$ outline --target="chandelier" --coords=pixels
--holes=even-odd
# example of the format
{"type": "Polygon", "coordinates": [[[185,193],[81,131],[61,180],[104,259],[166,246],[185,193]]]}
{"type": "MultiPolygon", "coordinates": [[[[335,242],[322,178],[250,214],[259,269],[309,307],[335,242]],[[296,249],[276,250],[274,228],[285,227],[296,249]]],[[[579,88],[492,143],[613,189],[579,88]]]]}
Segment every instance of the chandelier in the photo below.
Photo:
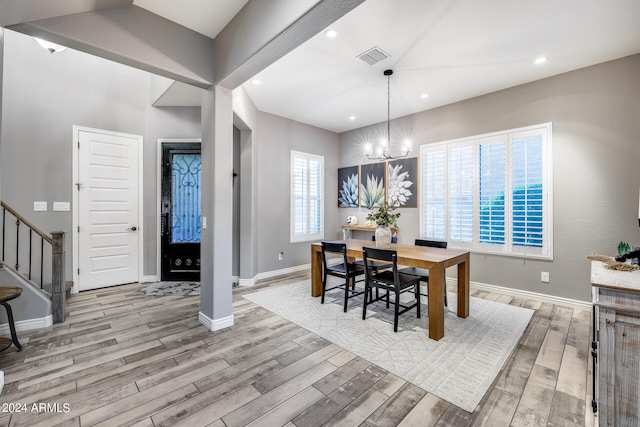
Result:
{"type": "Polygon", "coordinates": [[[393,73],[393,70],[389,69],[384,71],[384,74],[387,78],[387,113],[387,131],[386,138],[382,138],[375,150],[375,155],[373,152],[373,148],[371,143],[367,142],[364,148],[364,153],[367,158],[371,160],[378,160],[383,161],[406,157],[412,152],[411,141],[405,139],[401,155],[392,156],[389,150],[390,140],[390,78],[393,73]]]}

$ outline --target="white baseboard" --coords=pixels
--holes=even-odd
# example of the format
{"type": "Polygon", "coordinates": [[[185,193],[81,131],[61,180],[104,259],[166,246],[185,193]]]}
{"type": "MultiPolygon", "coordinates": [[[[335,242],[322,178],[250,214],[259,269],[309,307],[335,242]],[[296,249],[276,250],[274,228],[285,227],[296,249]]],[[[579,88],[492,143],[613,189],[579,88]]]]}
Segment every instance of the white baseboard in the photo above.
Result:
{"type": "MultiPolygon", "coordinates": [[[[515,297],[530,299],[546,303],[582,310],[592,310],[592,303],[588,302],[550,295],[515,289],[511,288],[487,284],[472,281],[470,284],[471,289],[484,291],[494,293],[498,293],[515,297]]],[[[458,282],[456,278],[447,277],[447,283],[456,286],[458,282]]]]}
{"type": "Polygon", "coordinates": [[[2,371],[0,371],[0,394],[1,394],[3,389],[4,383],[4,372],[2,371]]]}
{"type": "Polygon", "coordinates": [[[233,313],[229,316],[219,319],[212,319],[207,316],[203,313],[199,312],[198,320],[202,324],[210,331],[215,331],[229,327],[233,326],[234,322],[234,318],[233,313]]]}
{"type": "Polygon", "coordinates": [[[294,273],[305,270],[310,271],[311,267],[311,264],[303,264],[305,265],[300,265],[277,270],[270,271],[257,274],[253,279],[239,279],[239,286],[251,286],[255,285],[259,281],[289,274],[294,273]]]}
{"type": "MultiPolygon", "coordinates": [[[[577,300],[561,297],[504,287],[471,281],[470,285],[472,289],[529,299],[551,304],[563,306],[581,310],[591,310],[593,306],[591,302],[577,300]]],[[[310,271],[312,265],[308,264],[301,265],[257,274],[253,279],[239,279],[239,286],[254,286],[258,281],[305,270],[310,271]]],[[[455,286],[457,283],[457,278],[447,277],[447,282],[455,286]]]]}
{"type": "MultiPolygon", "coordinates": [[[[15,321],[15,325],[16,331],[23,331],[36,329],[48,327],[53,325],[52,314],[42,318],[29,319],[20,321],[15,321]]],[[[6,324],[0,324],[0,335],[10,335],[10,329],[8,323],[6,324]]]]}
{"type": "Polygon", "coordinates": [[[140,282],[141,283],[154,283],[159,281],[159,280],[157,275],[147,275],[143,276],[140,282]]]}

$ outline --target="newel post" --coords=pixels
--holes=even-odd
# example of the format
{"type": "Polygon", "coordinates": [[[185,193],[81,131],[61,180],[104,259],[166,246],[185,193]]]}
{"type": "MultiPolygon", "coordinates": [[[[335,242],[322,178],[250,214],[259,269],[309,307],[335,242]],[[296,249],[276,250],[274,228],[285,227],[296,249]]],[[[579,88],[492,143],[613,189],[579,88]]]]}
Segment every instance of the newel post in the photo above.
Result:
{"type": "Polygon", "coordinates": [[[63,323],[65,319],[66,293],[64,275],[65,264],[64,255],[64,231],[51,232],[52,238],[52,315],[54,324],[63,323]]]}

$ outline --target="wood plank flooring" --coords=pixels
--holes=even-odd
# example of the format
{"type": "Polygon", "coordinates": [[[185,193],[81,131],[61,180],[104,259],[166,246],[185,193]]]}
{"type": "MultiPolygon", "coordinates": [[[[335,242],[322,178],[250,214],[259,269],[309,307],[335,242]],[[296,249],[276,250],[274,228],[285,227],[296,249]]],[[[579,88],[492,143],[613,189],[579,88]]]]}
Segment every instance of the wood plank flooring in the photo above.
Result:
{"type": "Polygon", "coordinates": [[[535,313],[516,349],[474,413],[468,413],[244,299],[242,295],[269,286],[278,286],[306,279],[309,275],[293,275],[268,281],[252,288],[234,288],[233,301],[234,327],[210,333],[198,321],[199,297],[151,296],[130,296],[142,285],[136,284],[79,293],[68,298],[66,323],[44,329],[18,332],[24,350],[16,353],[15,348],[0,353],[0,368],[5,374],[5,386],[0,398],[0,426],[210,426],[219,427],[254,426],[363,426],[367,427],[388,426],[597,426],[591,407],[590,312],[478,291],[471,296],[535,309],[535,313]]]}

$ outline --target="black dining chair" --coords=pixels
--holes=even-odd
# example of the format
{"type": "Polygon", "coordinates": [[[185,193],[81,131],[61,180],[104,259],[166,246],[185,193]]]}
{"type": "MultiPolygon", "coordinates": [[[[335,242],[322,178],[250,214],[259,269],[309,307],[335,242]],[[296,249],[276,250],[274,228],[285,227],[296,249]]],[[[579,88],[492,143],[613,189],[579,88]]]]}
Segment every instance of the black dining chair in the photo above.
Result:
{"type": "Polygon", "coordinates": [[[366,319],[366,311],[368,305],[384,298],[386,301],[386,307],[389,308],[390,304],[390,293],[394,293],[394,333],[398,330],[398,316],[416,307],[417,314],[417,318],[421,318],[420,307],[420,292],[419,277],[403,274],[398,271],[397,260],[397,252],[393,250],[379,249],[363,247],[363,254],[365,270],[365,291],[363,309],[363,320],[366,319]],[[390,262],[392,266],[390,270],[381,271],[374,273],[372,268],[369,267],[372,261],[390,262]],[[415,301],[408,305],[400,302],[400,295],[406,292],[413,292],[415,297],[415,301]],[[374,287],[376,290],[376,297],[374,300],[372,290],[374,287]],[[381,296],[377,291],[382,290],[386,292],[381,296]]]}
{"type": "Polygon", "coordinates": [[[338,288],[344,288],[344,312],[346,312],[349,298],[362,294],[365,291],[357,291],[355,287],[357,277],[364,274],[364,266],[355,264],[348,261],[347,255],[346,244],[342,243],[321,242],[323,267],[321,303],[324,304],[325,297],[325,293],[330,290],[338,288]],[[338,277],[345,281],[333,287],[327,288],[327,282],[328,276],[338,277]],[[340,263],[330,265],[327,261],[327,255],[340,256],[340,263]]]}
{"type": "MultiPolygon", "coordinates": [[[[416,276],[420,278],[420,281],[424,282],[428,284],[429,276],[429,271],[426,269],[411,267],[407,267],[400,270],[401,273],[416,276]]],[[[415,246],[423,246],[441,248],[447,249],[447,241],[440,241],[419,239],[415,239],[415,246]]],[[[448,306],[446,286],[445,284],[444,289],[444,296],[445,306],[449,307],[448,306]]],[[[429,294],[422,294],[421,295],[426,296],[429,294]]]]}
{"type": "MultiPolygon", "coordinates": [[[[375,261],[371,261],[369,267],[370,268],[371,268],[374,273],[391,268],[392,264],[391,263],[375,261]]],[[[355,260],[354,264],[363,266],[364,269],[364,260],[355,260]]],[[[374,234],[371,238],[372,241],[375,241],[375,236],[374,234]]]]}

